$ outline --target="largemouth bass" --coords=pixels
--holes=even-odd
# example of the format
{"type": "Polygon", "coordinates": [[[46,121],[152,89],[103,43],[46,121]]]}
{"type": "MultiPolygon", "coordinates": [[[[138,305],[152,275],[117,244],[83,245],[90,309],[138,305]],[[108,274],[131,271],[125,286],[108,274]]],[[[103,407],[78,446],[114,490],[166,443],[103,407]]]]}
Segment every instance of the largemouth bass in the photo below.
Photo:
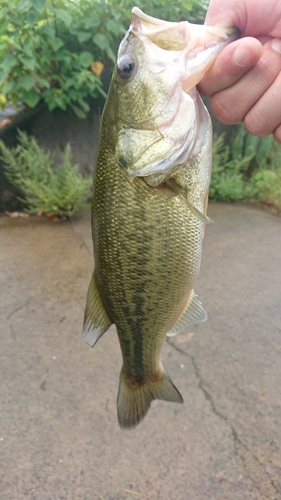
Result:
{"type": "Polygon", "coordinates": [[[94,248],[95,267],[88,291],[83,334],[87,343],[92,347],[115,322],[123,359],[117,402],[118,420],[121,428],[133,428],[144,418],[153,399],[159,399],[181,403],[183,399],[161,364],[160,357],[161,346],[167,333],[173,335],[190,324],[205,321],[208,316],[193,291],[194,280],[199,272],[204,224],[209,221],[206,213],[211,167],[212,128],[209,115],[199,96],[195,87],[224,45],[230,41],[229,30],[193,25],[187,22],[173,23],[155,19],[134,8],[130,27],[120,45],[117,61],[102,118],[98,157],[94,179],[92,211],[92,229],[94,248]]]}

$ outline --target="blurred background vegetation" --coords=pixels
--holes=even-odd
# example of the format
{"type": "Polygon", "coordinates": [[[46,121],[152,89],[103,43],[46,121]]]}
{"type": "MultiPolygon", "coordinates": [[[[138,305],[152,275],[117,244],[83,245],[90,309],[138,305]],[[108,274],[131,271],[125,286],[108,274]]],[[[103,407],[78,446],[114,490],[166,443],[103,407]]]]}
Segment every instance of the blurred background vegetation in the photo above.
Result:
{"type": "MultiPolygon", "coordinates": [[[[15,105],[22,103],[29,108],[34,108],[40,103],[45,103],[51,111],[57,108],[65,110],[71,107],[79,118],[84,118],[89,111],[89,97],[95,98],[105,94],[100,77],[103,69],[114,63],[119,43],[128,27],[134,2],[111,0],[1,0],[0,13],[0,106],[5,107],[6,103],[11,102],[15,105]]],[[[213,173],[210,194],[211,199],[225,201],[256,200],[272,205],[281,211],[281,155],[280,146],[274,144],[272,138],[258,138],[250,135],[242,126],[229,128],[215,137],[213,160],[213,173]]],[[[138,0],[137,5],[148,14],[160,18],[173,21],[187,20],[196,23],[203,23],[209,0],[184,0],[180,3],[169,0],[138,0]]],[[[2,156],[11,183],[13,178],[7,154],[4,159],[2,145],[2,156]]],[[[68,215],[76,204],[68,200],[68,215]]],[[[69,151],[66,163],[71,166],[69,151]]],[[[34,168],[28,172],[35,176],[34,168]]]]}
{"type": "MultiPolygon", "coordinates": [[[[30,108],[35,107],[41,99],[46,102],[50,110],[71,106],[80,118],[89,110],[86,99],[89,95],[96,97],[103,93],[99,72],[103,64],[114,63],[119,44],[130,23],[131,11],[134,4],[127,1],[109,0],[105,1],[81,0],[1,0],[0,17],[0,91],[2,95],[1,102],[9,101],[16,104],[22,99],[30,108]]],[[[139,0],[137,5],[150,15],[169,20],[187,19],[193,22],[203,22],[206,10],[206,2],[195,0],[185,0],[179,4],[165,0],[139,0]]]]}

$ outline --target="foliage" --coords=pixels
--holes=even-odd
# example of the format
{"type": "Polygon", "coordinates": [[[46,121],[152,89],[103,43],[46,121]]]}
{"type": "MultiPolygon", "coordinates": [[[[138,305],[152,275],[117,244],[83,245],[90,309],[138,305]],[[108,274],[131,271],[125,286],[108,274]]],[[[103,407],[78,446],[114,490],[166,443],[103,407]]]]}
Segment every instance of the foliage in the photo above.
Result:
{"type": "Polygon", "coordinates": [[[136,5],[146,13],[152,16],[169,21],[188,21],[192,23],[199,23],[203,24],[209,2],[209,0],[183,0],[180,2],[174,2],[167,0],[140,0],[135,4],[131,4],[128,10],[128,21],[130,18],[130,12],[133,6],[136,5]]]}
{"type": "Polygon", "coordinates": [[[233,141],[225,145],[224,134],[215,138],[213,146],[213,169],[210,188],[210,198],[219,201],[235,201],[249,199],[254,199],[271,204],[281,210],[281,147],[274,143],[272,136],[262,138],[254,136],[248,133],[242,124],[238,129],[237,133],[233,141]]]}
{"type": "MultiPolygon", "coordinates": [[[[56,1],[56,7],[44,0],[25,0],[17,1],[3,0],[0,15],[0,32],[5,34],[0,37],[0,88],[7,100],[17,104],[19,100],[23,100],[31,108],[37,105],[40,99],[45,100],[51,110],[57,107],[64,109],[70,104],[81,118],[88,109],[88,105],[85,100],[88,95],[96,97],[102,92],[100,78],[91,71],[91,64],[94,60],[95,52],[92,48],[95,44],[93,40],[89,50],[85,51],[85,41],[81,38],[83,33],[69,11],[56,1]]],[[[90,32],[90,37],[94,38],[95,34],[90,32]]],[[[100,49],[96,44],[97,54],[100,49]]]]}
{"type": "Polygon", "coordinates": [[[261,201],[267,204],[275,206],[279,210],[281,211],[281,149],[280,145],[274,144],[271,151],[270,163],[269,167],[258,171],[253,174],[253,182],[255,186],[256,192],[256,198],[261,201]]]}
{"type": "MultiPolygon", "coordinates": [[[[16,105],[20,100],[33,109],[42,98],[51,110],[58,107],[64,110],[70,105],[79,117],[84,117],[89,108],[85,98],[89,96],[96,97],[103,93],[100,76],[94,63],[99,62],[103,63],[114,62],[119,43],[129,25],[132,5],[124,1],[110,0],[106,1],[100,0],[1,0],[0,15],[0,91],[2,107],[7,101],[11,101],[16,105]]],[[[148,13],[169,20],[178,21],[185,18],[191,21],[203,21],[206,9],[206,0],[185,0],[179,5],[167,0],[140,0],[139,7],[148,13]]]]}
{"type": "Polygon", "coordinates": [[[224,144],[224,134],[215,139],[213,146],[213,165],[211,183],[209,193],[211,199],[223,201],[227,201],[238,200],[244,197],[243,190],[244,190],[243,175],[243,167],[248,163],[248,159],[242,157],[238,157],[234,159],[231,159],[230,147],[224,144]]]}
{"type": "Polygon", "coordinates": [[[35,214],[39,212],[47,214],[52,214],[62,217],[70,217],[77,209],[82,208],[85,201],[89,195],[92,182],[90,178],[83,178],[78,171],[78,167],[71,164],[71,148],[68,144],[63,155],[61,164],[54,168],[50,153],[40,148],[35,138],[29,137],[26,133],[19,130],[19,144],[14,148],[8,149],[1,140],[0,143],[0,149],[6,175],[11,184],[19,190],[19,195],[18,199],[24,203],[27,212],[35,214]]]}

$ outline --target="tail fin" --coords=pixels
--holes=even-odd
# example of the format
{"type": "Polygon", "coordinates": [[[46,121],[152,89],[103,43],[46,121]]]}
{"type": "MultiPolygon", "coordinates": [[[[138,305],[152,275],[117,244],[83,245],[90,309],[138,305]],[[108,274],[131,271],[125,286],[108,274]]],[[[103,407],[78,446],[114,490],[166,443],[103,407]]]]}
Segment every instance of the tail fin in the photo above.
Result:
{"type": "Polygon", "coordinates": [[[124,429],[128,429],[136,427],[144,418],[150,407],[151,402],[155,399],[170,401],[174,402],[183,403],[183,398],[171,380],[167,373],[163,371],[162,379],[146,384],[133,384],[126,380],[125,374],[121,370],[120,377],[119,388],[117,402],[118,421],[121,428],[124,429]]]}

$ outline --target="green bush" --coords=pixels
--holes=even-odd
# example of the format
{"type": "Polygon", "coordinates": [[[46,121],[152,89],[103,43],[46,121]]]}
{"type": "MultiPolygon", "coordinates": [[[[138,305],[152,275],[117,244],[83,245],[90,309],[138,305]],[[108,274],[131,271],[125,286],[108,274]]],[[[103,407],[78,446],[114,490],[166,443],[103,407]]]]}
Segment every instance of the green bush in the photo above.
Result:
{"type": "Polygon", "coordinates": [[[270,158],[270,162],[267,168],[261,169],[253,173],[253,182],[256,190],[255,195],[256,198],[266,204],[275,206],[279,210],[281,211],[281,146],[277,144],[273,144],[270,158]]]}
{"type": "Polygon", "coordinates": [[[231,157],[231,151],[229,146],[224,143],[224,134],[214,139],[213,150],[213,164],[211,181],[209,193],[211,199],[218,201],[232,201],[244,198],[244,193],[243,170],[246,165],[248,165],[248,158],[244,158],[240,155],[233,159],[231,157]]]}
{"type": "MultiPolygon", "coordinates": [[[[34,108],[40,100],[45,101],[51,111],[57,107],[64,110],[70,105],[81,119],[89,109],[86,99],[90,96],[95,97],[104,94],[99,74],[95,69],[95,62],[107,63],[114,62],[119,43],[129,25],[133,5],[123,1],[111,0],[81,0],[77,1],[57,0],[1,0],[0,17],[0,104],[10,101],[17,105],[21,100],[29,107],[34,108]]],[[[167,0],[141,0],[138,4],[146,13],[169,20],[178,21],[185,18],[191,21],[203,21],[206,10],[206,0],[185,0],[179,5],[167,0]]]]}
{"type": "Polygon", "coordinates": [[[87,199],[89,198],[92,182],[89,177],[84,178],[79,174],[77,166],[73,166],[71,162],[71,148],[68,144],[63,155],[61,164],[54,167],[50,153],[40,148],[35,138],[28,136],[25,132],[18,131],[19,137],[19,144],[14,148],[8,149],[1,140],[0,143],[0,150],[2,154],[1,158],[4,163],[5,174],[11,184],[17,188],[19,192],[18,199],[24,204],[26,212],[33,214],[41,213],[54,215],[69,218],[77,210],[84,207],[87,199]]]}
{"type": "Polygon", "coordinates": [[[253,199],[273,205],[281,210],[281,146],[275,143],[272,136],[262,138],[254,136],[248,133],[242,124],[238,128],[234,139],[225,145],[225,134],[215,137],[213,147],[213,166],[210,189],[210,198],[217,201],[236,201],[249,199],[253,199]]]}

